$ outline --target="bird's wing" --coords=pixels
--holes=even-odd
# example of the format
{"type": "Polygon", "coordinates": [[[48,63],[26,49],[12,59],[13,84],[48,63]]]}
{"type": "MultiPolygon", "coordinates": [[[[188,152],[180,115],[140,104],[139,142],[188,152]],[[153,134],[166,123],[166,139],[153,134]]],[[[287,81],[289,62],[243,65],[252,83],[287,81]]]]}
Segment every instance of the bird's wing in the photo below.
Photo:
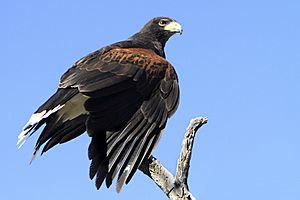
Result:
{"type": "Polygon", "coordinates": [[[150,155],[164,128],[168,117],[174,112],[178,104],[179,93],[177,76],[172,66],[163,58],[154,53],[153,51],[139,48],[120,48],[116,47],[104,52],[95,52],[80,60],[62,76],[60,83],[60,88],[76,87],[80,92],[89,97],[85,103],[85,107],[89,114],[86,124],[88,132],[91,135],[92,139],[89,149],[89,157],[92,161],[90,169],[90,177],[93,178],[97,173],[96,180],[96,185],[98,189],[106,177],[106,184],[108,188],[116,175],[119,171],[118,184],[117,189],[120,190],[124,182],[128,183],[134,173],[142,161],[150,155]]]}

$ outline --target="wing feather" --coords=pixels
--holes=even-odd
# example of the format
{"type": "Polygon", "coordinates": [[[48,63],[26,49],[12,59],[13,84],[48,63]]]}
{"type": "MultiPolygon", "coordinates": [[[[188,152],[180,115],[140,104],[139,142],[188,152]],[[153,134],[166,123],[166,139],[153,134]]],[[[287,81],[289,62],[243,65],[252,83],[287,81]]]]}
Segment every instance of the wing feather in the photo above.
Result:
{"type": "MultiPolygon", "coordinates": [[[[177,80],[177,76],[173,68],[167,61],[150,50],[135,48],[113,48],[106,51],[98,51],[79,61],[61,77],[60,88],[72,87],[76,87],[80,92],[89,97],[85,103],[85,108],[89,113],[86,124],[87,130],[92,139],[89,148],[89,159],[91,159],[90,174],[90,178],[96,177],[96,187],[99,188],[105,179],[108,188],[118,173],[118,178],[117,191],[121,189],[124,183],[128,183],[140,164],[145,158],[149,157],[160,136],[166,124],[167,118],[175,111],[178,104],[178,99],[179,93],[177,80]]],[[[54,143],[59,138],[53,140],[54,143]]],[[[51,145],[52,141],[48,143],[51,145]]]]}
{"type": "Polygon", "coordinates": [[[21,139],[46,123],[45,127],[37,141],[35,152],[45,143],[42,153],[57,144],[66,142],[78,136],[86,130],[92,139],[88,149],[88,156],[91,161],[90,170],[90,179],[96,177],[96,187],[99,189],[105,179],[108,188],[118,174],[117,191],[120,191],[124,183],[128,183],[143,160],[149,157],[158,141],[169,117],[174,113],[178,105],[179,91],[176,72],[168,61],[150,49],[136,48],[123,48],[133,44],[129,41],[122,43],[117,43],[94,52],[76,62],[61,78],[58,91],[37,110],[43,113],[53,110],[49,115],[44,114],[38,122],[34,121],[25,128],[24,133],[20,137],[21,139]],[[80,98],[78,102],[74,100],[77,94],[80,98]],[[63,110],[62,104],[66,105],[63,110]],[[81,109],[79,113],[77,107],[81,109]]]}

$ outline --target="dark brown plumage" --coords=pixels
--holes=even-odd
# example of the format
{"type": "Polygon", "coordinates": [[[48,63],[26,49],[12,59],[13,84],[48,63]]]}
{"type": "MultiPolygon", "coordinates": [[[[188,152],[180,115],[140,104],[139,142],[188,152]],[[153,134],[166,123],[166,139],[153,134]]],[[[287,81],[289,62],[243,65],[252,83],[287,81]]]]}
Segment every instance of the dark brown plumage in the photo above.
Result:
{"type": "Polygon", "coordinates": [[[181,26],[174,20],[166,17],[159,17],[153,19],[144,26],[142,30],[126,40],[105,47],[90,54],[76,62],[61,78],[57,92],[44,103],[32,116],[20,135],[18,144],[21,144],[42,125],[46,124],[37,141],[33,158],[44,143],[42,154],[57,144],[66,142],[80,135],[86,130],[91,139],[88,151],[88,156],[91,161],[90,172],[90,178],[93,179],[96,175],[96,187],[99,188],[105,179],[107,187],[111,185],[114,178],[118,173],[117,191],[120,191],[124,183],[128,183],[142,161],[150,156],[161,135],[161,131],[165,128],[168,119],[176,110],[179,99],[179,92],[177,75],[173,67],[165,58],[164,47],[168,39],[175,33],[182,32],[181,26]]]}

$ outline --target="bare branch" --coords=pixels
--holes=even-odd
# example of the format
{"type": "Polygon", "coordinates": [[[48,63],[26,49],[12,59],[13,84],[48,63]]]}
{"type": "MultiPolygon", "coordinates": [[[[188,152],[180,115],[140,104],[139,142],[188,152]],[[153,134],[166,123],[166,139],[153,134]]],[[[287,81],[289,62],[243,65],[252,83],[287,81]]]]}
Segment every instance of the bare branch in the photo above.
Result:
{"type": "Polygon", "coordinates": [[[182,147],[178,161],[176,173],[175,177],[154,157],[152,156],[147,160],[143,162],[139,169],[145,174],[152,179],[171,200],[191,200],[195,199],[189,190],[188,184],[187,183],[188,173],[190,165],[191,158],[193,145],[195,136],[197,131],[202,125],[207,123],[208,119],[201,117],[197,117],[199,118],[192,119],[187,129],[182,143],[182,147]]]}
{"type": "Polygon", "coordinates": [[[147,161],[143,162],[139,169],[153,180],[161,189],[164,193],[168,195],[172,190],[174,186],[175,179],[171,173],[154,157],[152,155],[147,161]]]}
{"type": "Polygon", "coordinates": [[[207,123],[207,118],[196,118],[191,120],[189,125],[186,131],[185,136],[182,143],[182,147],[180,155],[177,166],[176,176],[175,181],[181,183],[187,184],[188,171],[189,171],[191,157],[193,144],[194,142],[195,135],[197,131],[203,124],[207,123]]]}

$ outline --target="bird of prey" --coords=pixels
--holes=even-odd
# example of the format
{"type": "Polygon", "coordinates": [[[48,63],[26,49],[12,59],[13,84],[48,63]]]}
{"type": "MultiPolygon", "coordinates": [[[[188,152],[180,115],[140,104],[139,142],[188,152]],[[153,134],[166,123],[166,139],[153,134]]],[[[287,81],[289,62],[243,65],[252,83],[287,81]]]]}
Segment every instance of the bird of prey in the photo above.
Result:
{"type": "Polygon", "coordinates": [[[89,176],[92,180],[96,176],[96,186],[98,190],[105,179],[107,188],[111,186],[113,180],[118,174],[117,183],[117,191],[120,191],[124,183],[128,183],[143,160],[149,158],[160,137],[169,117],[174,113],[177,108],[179,100],[179,94],[178,77],[173,67],[166,59],[164,48],[168,39],[176,33],[182,33],[182,27],[176,20],[166,17],[158,17],[151,20],[137,33],[125,40],[104,47],[80,59],[62,75],[56,93],[37,109],[24,127],[18,138],[18,145],[22,146],[26,139],[43,125],[46,124],[36,143],[33,155],[33,159],[42,145],[44,145],[41,154],[47,151],[55,145],[67,142],[86,132],[92,138],[88,150],[88,156],[91,161],[89,176]]]}

